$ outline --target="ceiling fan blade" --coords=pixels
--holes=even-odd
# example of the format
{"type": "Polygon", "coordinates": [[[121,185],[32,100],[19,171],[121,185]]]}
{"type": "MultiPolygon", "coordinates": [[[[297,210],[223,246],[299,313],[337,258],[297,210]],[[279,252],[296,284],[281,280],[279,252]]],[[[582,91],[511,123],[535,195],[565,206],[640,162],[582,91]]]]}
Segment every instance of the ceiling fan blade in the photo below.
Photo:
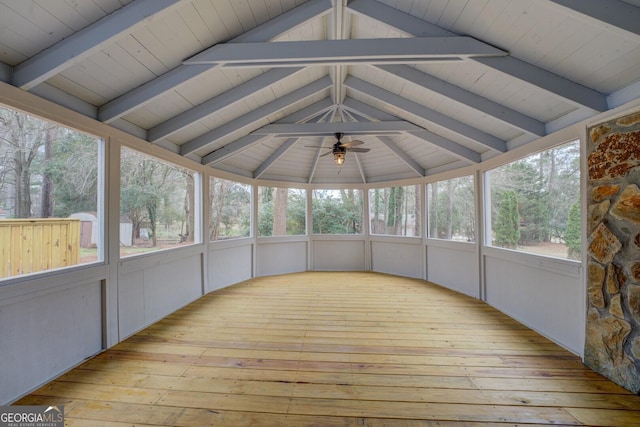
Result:
{"type": "Polygon", "coordinates": [[[326,153],[320,155],[319,157],[323,157],[328,155],[332,153],[333,151],[334,150],[329,150],[331,151],[327,151],[326,153]]]}
{"type": "Polygon", "coordinates": [[[342,143],[341,141],[341,145],[348,148],[364,144],[364,142],[359,140],[355,140],[351,141],[342,143]]]}
{"type": "Polygon", "coordinates": [[[361,148],[357,147],[355,148],[347,148],[348,151],[353,152],[365,153],[370,151],[370,149],[368,148],[361,148]]]}

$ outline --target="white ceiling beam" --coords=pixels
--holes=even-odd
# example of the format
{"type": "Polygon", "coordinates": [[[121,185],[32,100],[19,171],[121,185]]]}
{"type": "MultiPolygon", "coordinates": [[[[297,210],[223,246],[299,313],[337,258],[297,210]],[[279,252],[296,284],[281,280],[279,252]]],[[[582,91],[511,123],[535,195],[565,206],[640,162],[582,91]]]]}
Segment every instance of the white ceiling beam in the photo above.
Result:
{"type": "Polygon", "coordinates": [[[582,0],[578,1],[572,0],[551,0],[552,2],[600,22],[607,26],[611,26],[622,30],[635,36],[640,36],[640,7],[618,0],[582,0]]]}
{"type": "Polygon", "coordinates": [[[331,40],[285,41],[280,42],[219,44],[184,61],[185,65],[217,64],[237,66],[251,66],[256,67],[277,66],[325,65],[375,63],[413,63],[425,60],[456,58],[465,58],[477,56],[504,56],[508,53],[470,37],[450,36],[448,37],[418,38],[400,38],[331,40]]]}
{"type": "MultiPolygon", "coordinates": [[[[181,65],[154,79],[116,98],[100,107],[98,114],[99,120],[107,123],[126,114],[131,111],[142,106],[183,83],[210,69],[216,65],[207,64],[198,66],[189,66],[181,65]]],[[[301,25],[309,20],[325,15],[331,11],[331,0],[311,0],[233,39],[229,43],[266,42],[301,25]]]]}
{"type": "MultiPolygon", "coordinates": [[[[581,107],[586,107],[596,111],[606,111],[608,107],[605,95],[597,91],[545,70],[533,65],[509,56],[492,58],[484,57],[469,58],[470,61],[475,61],[539,88],[554,96],[559,97],[572,104],[581,107]]],[[[353,13],[370,18],[404,33],[415,37],[427,34],[440,37],[451,36],[453,33],[403,12],[375,1],[369,0],[356,0],[348,5],[348,10],[353,13]]]]}
{"type": "Polygon", "coordinates": [[[246,114],[228,122],[180,146],[180,155],[187,155],[215,143],[227,135],[247,127],[254,126],[255,123],[264,119],[296,103],[309,98],[327,89],[332,85],[329,77],[325,77],[276,99],[246,114]]]}
{"type": "Polygon", "coordinates": [[[106,44],[110,43],[124,32],[154,15],[169,8],[181,0],[136,0],[117,10],[89,26],[72,34],[50,47],[14,67],[12,84],[25,90],[29,90],[97,51],[106,44]]]}
{"type": "Polygon", "coordinates": [[[406,65],[380,65],[375,67],[404,80],[446,97],[476,110],[524,132],[539,136],[547,135],[544,123],[514,110],[483,97],[413,68],[406,65]]]}
{"type": "Polygon", "coordinates": [[[351,89],[393,106],[407,113],[429,122],[437,126],[455,133],[469,140],[484,146],[492,150],[500,152],[507,152],[506,142],[498,138],[477,129],[434,110],[364,81],[354,77],[348,77],[345,82],[345,86],[351,89]]]}
{"type": "Polygon", "coordinates": [[[398,134],[409,131],[420,131],[424,129],[407,121],[394,121],[390,122],[357,122],[343,123],[339,122],[317,123],[308,123],[292,124],[276,123],[265,126],[252,132],[255,135],[270,135],[276,137],[293,137],[316,136],[331,137],[337,132],[343,133],[347,136],[368,135],[383,135],[398,134]]]}
{"type": "Polygon", "coordinates": [[[299,72],[303,68],[285,68],[270,70],[221,94],[159,124],[148,130],[148,138],[149,142],[154,142],[167,137],[199,120],[217,113],[223,109],[231,106],[245,99],[259,91],[283,80],[299,72]]]}
{"type": "Polygon", "coordinates": [[[406,165],[420,177],[426,176],[426,170],[421,166],[410,156],[399,147],[397,145],[390,137],[384,136],[378,136],[378,139],[388,148],[392,151],[394,155],[401,159],[406,165]]]}

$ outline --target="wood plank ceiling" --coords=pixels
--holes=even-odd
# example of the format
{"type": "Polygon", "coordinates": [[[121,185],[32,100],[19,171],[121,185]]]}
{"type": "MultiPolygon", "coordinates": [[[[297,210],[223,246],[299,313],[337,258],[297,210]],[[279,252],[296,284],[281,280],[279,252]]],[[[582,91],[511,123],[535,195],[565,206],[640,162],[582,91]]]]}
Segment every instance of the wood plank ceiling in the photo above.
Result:
{"type": "Polygon", "coordinates": [[[206,165],[246,177],[300,183],[372,183],[421,177],[478,163],[609,110],[640,100],[640,0],[538,0],[179,0],[1,0],[0,5],[0,79],[206,165]],[[336,131],[363,142],[369,153],[347,153],[345,164],[338,169],[331,156],[321,156],[333,146],[336,131]]]}

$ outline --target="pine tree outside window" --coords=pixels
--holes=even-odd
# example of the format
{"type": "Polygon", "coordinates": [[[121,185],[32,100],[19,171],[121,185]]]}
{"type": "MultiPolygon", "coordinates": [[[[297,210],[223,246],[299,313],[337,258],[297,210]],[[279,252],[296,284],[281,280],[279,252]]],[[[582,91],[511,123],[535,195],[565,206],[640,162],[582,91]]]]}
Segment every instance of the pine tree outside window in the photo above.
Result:
{"type": "Polygon", "coordinates": [[[379,188],[369,190],[369,203],[370,233],[374,235],[390,235],[414,237],[419,237],[421,234],[421,218],[420,211],[423,189],[423,185],[406,186],[379,188]]]}
{"type": "Polygon", "coordinates": [[[537,153],[486,172],[485,181],[489,196],[487,245],[559,258],[580,259],[581,240],[580,233],[580,141],[573,141],[562,145],[537,153]]]}
{"type": "Polygon", "coordinates": [[[428,206],[428,220],[429,238],[448,240],[472,242],[476,241],[476,221],[475,192],[473,175],[456,178],[427,184],[428,206]]]}

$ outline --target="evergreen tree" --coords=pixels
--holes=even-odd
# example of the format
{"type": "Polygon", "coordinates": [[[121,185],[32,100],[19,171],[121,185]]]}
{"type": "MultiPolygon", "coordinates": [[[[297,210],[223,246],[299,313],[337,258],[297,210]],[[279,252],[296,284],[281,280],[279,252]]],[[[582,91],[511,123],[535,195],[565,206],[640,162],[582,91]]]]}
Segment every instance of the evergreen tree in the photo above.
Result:
{"type": "Polygon", "coordinates": [[[570,209],[564,239],[568,247],[568,259],[580,260],[581,256],[581,219],[579,202],[575,202],[570,209]]]}
{"type": "Polygon", "coordinates": [[[498,212],[494,227],[495,244],[502,247],[513,248],[517,247],[520,236],[518,206],[516,195],[514,191],[505,191],[500,194],[500,200],[498,206],[498,212]]]}

